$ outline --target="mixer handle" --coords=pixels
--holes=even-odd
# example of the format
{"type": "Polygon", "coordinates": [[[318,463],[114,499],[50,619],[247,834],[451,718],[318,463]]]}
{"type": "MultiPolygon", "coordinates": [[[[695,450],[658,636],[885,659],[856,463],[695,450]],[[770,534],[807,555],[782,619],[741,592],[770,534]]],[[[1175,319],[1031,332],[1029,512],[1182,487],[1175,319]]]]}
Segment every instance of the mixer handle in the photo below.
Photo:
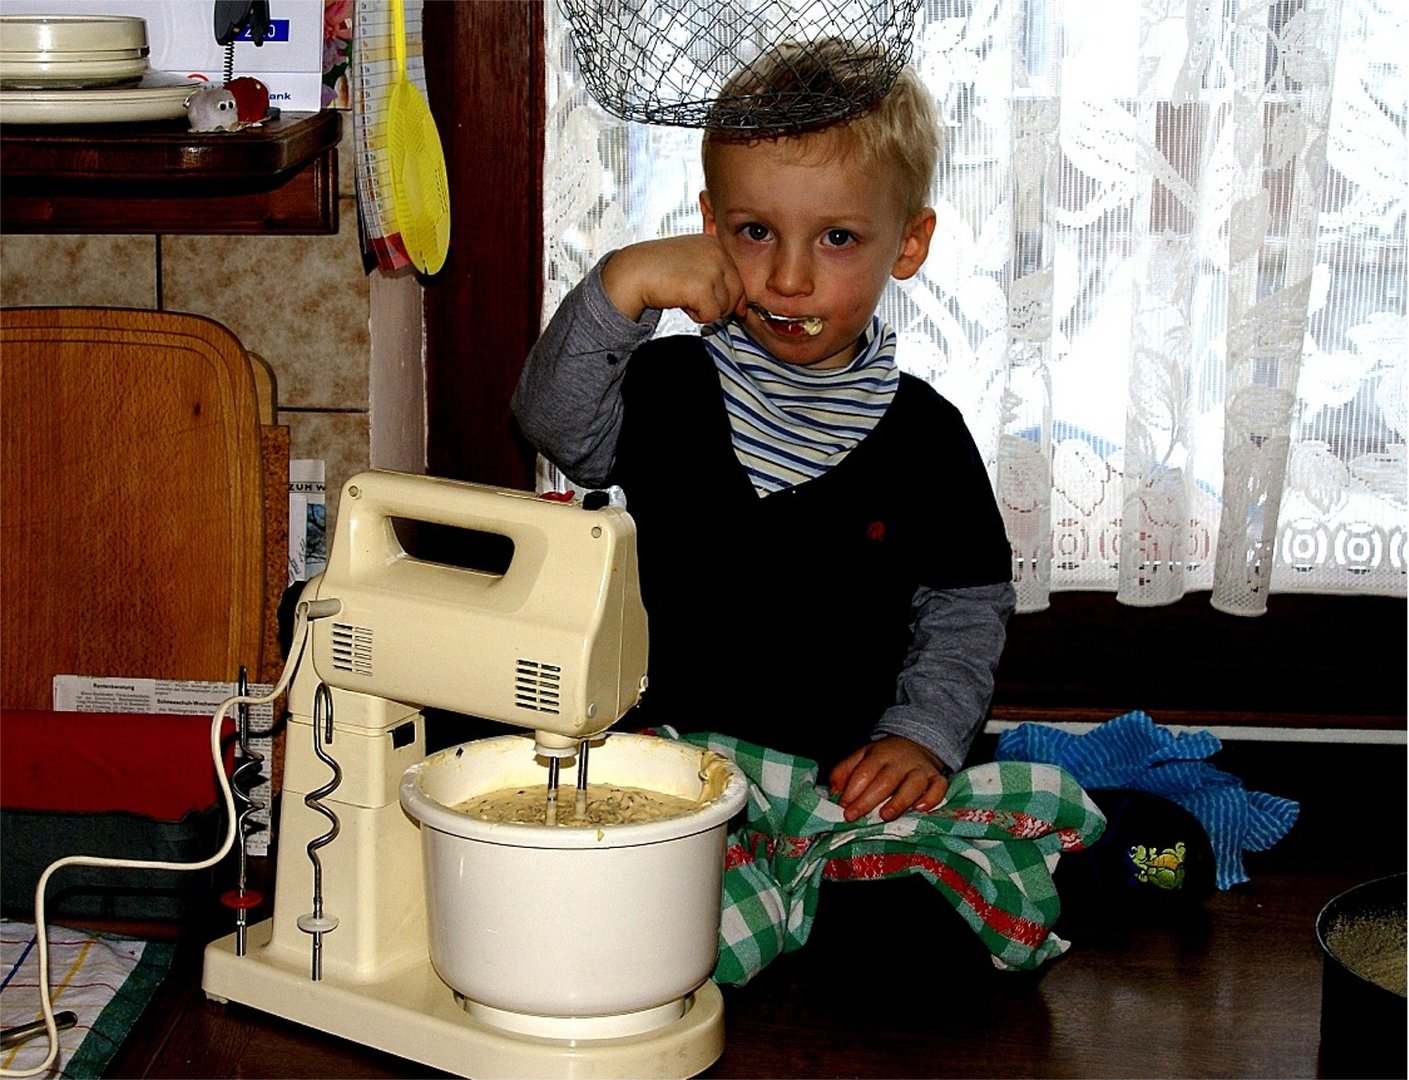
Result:
{"type": "Polygon", "coordinates": [[[516,526],[537,526],[568,509],[582,509],[560,500],[549,500],[529,492],[489,485],[373,468],[354,475],[344,484],[344,492],[352,506],[354,516],[383,519],[399,517],[510,535],[516,526]]]}
{"type": "Polygon", "coordinates": [[[346,482],[338,509],[336,540],[329,551],[330,562],[347,560],[343,568],[351,573],[365,566],[384,566],[384,560],[401,552],[390,522],[398,518],[505,536],[517,546],[538,547],[546,537],[563,529],[567,514],[598,521],[605,515],[626,515],[613,506],[590,511],[577,504],[544,499],[531,493],[501,487],[393,471],[372,469],[356,474],[346,482]]]}

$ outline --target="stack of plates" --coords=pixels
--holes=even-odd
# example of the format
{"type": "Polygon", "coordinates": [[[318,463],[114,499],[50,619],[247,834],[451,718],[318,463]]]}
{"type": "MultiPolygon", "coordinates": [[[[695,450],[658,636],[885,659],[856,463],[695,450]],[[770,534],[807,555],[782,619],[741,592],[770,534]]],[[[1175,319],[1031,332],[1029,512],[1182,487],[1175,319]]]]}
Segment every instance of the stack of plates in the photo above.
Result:
{"type": "Polygon", "coordinates": [[[136,84],[147,71],[148,44],[145,19],[124,16],[0,15],[0,89],[75,89],[136,84]]]}
{"type": "Polygon", "coordinates": [[[149,71],[146,22],[143,18],[124,16],[15,14],[0,16],[0,122],[35,123],[72,123],[162,119],[184,115],[185,100],[200,81],[149,71]]]}

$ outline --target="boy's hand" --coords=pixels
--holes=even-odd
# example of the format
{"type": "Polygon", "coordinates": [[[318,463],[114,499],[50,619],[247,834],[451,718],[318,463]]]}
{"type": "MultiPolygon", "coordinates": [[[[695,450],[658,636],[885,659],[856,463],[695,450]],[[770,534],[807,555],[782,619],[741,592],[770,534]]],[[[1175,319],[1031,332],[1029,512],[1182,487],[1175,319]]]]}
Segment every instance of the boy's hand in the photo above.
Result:
{"type": "Polygon", "coordinates": [[[879,805],[882,820],[890,821],[911,809],[925,813],[940,804],[947,790],[948,780],[943,774],[941,760],[913,741],[900,736],[887,736],[868,744],[842,760],[831,772],[829,780],[830,789],[843,808],[846,821],[854,821],[879,805]]]}
{"type": "Polygon", "coordinates": [[[634,323],[646,309],[681,308],[695,323],[708,324],[732,314],[745,315],[746,305],[743,282],[735,266],[715,236],[700,234],[667,238],[628,246],[615,253],[602,268],[602,284],[613,306],[634,323]]]}

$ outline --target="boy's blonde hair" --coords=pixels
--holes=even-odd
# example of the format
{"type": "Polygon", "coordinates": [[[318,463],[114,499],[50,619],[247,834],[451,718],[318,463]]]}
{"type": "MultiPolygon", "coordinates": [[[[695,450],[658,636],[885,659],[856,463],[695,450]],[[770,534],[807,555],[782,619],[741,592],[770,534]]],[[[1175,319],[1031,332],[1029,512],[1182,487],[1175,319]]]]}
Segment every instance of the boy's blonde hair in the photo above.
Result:
{"type": "Polygon", "coordinates": [[[707,189],[713,178],[713,149],[720,144],[794,139],[822,132],[832,136],[822,147],[826,160],[853,153],[861,164],[890,161],[900,168],[903,211],[910,216],[928,204],[932,182],[944,142],[933,99],[913,68],[901,65],[887,93],[877,94],[876,75],[884,60],[841,39],[829,38],[812,43],[783,43],[729,77],[711,109],[703,133],[702,158],[707,189]],[[799,122],[778,119],[789,111],[810,116],[799,122]]]}

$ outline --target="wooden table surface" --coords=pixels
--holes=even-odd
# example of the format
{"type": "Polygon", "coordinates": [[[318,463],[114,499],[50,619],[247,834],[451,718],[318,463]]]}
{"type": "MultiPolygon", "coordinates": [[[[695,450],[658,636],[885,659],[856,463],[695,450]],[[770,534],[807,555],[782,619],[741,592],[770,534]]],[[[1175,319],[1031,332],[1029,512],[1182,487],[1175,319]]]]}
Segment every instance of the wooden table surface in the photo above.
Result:
{"type": "Polygon", "coordinates": [[[969,954],[952,972],[913,970],[922,987],[928,978],[933,989],[912,994],[862,977],[850,991],[834,989],[839,957],[823,965],[818,955],[764,976],[728,1000],[728,1046],[712,1077],[795,1076],[1141,1077],[1220,1076],[1309,1077],[1318,1075],[1321,960],[1313,929],[1316,912],[1351,881],[1280,873],[1266,875],[1176,918],[1127,918],[1118,913],[1068,930],[1071,951],[1033,975],[988,971],[969,954]]]}
{"type": "MultiPolygon", "coordinates": [[[[1330,1075],[1318,1061],[1322,960],[1313,929],[1316,914],[1334,895],[1391,867],[1362,865],[1328,872],[1289,866],[1257,871],[1249,883],[1221,892],[1178,918],[1095,913],[1065,928],[1073,948],[1037,973],[1000,973],[952,933],[955,924],[938,919],[930,939],[917,941],[914,927],[892,919],[847,926],[840,918],[849,905],[826,896],[835,921],[826,934],[820,905],[817,934],[806,948],[777,960],[745,987],[725,989],[726,1043],[722,1057],[704,1074],[709,1077],[1169,1077],[1173,1076],[1302,1077],[1330,1075]]],[[[208,1002],[199,989],[199,952],[193,948],[175,971],[114,1063],[109,1075],[129,1077],[414,1077],[439,1075],[422,1066],[239,1005],[208,1002]]],[[[1392,1035],[1402,1052],[1405,1031],[1392,1035]]]]}
{"type": "MultiPolygon", "coordinates": [[[[1298,801],[1301,813],[1291,832],[1268,851],[1247,853],[1248,880],[1177,913],[1138,912],[1065,893],[1060,927],[1071,950],[1034,973],[997,972],[977,939],[924,881],[825,884],[812,937],[804,948],[775,960],[745,987],[724,989],[726,1047],[706,1077],[1299,1077],[1372,1075],[1321,1057],[1322,954],[1315,935],[1316,916],[1330,900],[1362,882],[1405,871],[1409,851],[1405,746],[1280,745],[1247,743],[1225,746],[1217,761],[1255,791],[1269,791],[1298,801]],[[904,917],[884,905],[906,904],[904,917]]],[[[209,1002],[200,989],[201,944],[229,932],[223,922],[209,935],[184,941],[176,966],[108,1070],[115,1077],[425,1077],[445,1074],[241,1005],[209,1002]]],[[[1393,1059],[1385,1075],[1405,1076],[1403,1011],[1379,1047],[1393,1059]]]]}

